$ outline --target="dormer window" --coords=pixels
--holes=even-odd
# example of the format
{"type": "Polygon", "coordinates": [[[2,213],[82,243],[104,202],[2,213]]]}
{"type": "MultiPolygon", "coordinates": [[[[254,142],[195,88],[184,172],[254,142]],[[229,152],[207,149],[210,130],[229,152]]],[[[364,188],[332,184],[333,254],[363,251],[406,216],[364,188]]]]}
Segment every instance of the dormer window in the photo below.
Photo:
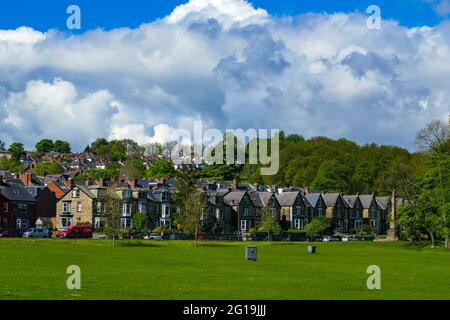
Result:
{"type": "Polygon", "coordinates": [[[130,189],[127,189],[123,190],[123,198],[131,198],[131,191],[130,189]]]}
{"type": "Polygon", "coordinates": [[[76,189],[73,189],[72,193],[72,197],[75,198],[79,198],[80,196],[80,190],[78,188],[74,188],[76,189]]]}

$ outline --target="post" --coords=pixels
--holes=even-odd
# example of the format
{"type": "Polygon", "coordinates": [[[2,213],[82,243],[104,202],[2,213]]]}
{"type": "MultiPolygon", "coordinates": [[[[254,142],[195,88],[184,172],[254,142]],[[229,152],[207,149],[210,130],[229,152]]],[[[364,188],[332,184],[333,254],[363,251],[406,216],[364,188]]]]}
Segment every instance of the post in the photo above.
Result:
{"type": "Polygon", "coordinates": [[[397,241],[399,240],[397,236],[397,203],[396,192],[397,191],[393,190],[391,200],[391,216],[390,227],[388,231],[388,235],[387,239],[390,241],[397,241]]]}

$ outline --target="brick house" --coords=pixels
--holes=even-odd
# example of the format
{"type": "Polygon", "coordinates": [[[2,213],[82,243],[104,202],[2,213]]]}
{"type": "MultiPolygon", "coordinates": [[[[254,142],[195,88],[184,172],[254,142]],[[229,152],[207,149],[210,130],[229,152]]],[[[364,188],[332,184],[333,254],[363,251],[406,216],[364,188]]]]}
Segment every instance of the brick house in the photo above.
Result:
{"type": "Polygon", "coordinates": [[[4,182],[0,178],[0,229],[3,235],[12,237],[17,236],[21,236],[22,233],[29,228],[35,226],[36,218],[36,201],[32,195],[20,184],[15,182],[4,182]]]}

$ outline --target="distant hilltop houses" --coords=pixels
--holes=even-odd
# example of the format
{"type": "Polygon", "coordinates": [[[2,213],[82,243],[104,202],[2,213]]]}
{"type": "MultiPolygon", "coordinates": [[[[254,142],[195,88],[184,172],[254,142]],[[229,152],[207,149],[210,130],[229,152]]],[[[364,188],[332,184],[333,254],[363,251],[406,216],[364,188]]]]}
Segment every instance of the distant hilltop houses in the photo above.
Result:
{"type": "MultiPolygon", "coordinates": [[[[69,171],[63,174],[37,176],[28,171],[20,175],[1,170],[0,175],[0,231],[3,236],[18,237],[26,230],[39,224],[51,229],[58,230],[77,225],[91,225],[95,230],[104,228],[104,214],[108,197],[113,197],[120,206],[120,228],[132,230],[133,226],[133,218],[138,212],[147,216],[148,231],[158,227],[162,230],[174,230],[174,196],[177,192],[177,181],[170,179],[118,179],[76,182],[75,177],[78,171],[69,171]]],[[[226,234],[247,234],[261,223],[264,212],[269,212],[280,225],[283,230],[303,230],[307,224],[317,217],[325,217],[331,220],[333,231],[346,233],[353,229],[360,229],[365,225],[370,227],[375,234],[384,234],[388,227],[388,215],[391,209],[392,199],[369,194],[346,195],[339,193],[314,192],[306,188],[275,188],[267,186],[238,183],[208,182],[195,182],[195,188],[201,192],[203,201],[201,224],[205,232],[218,232],[226,234]]],[[[399,203],[404,200],[396,199],[399,203]]]]}

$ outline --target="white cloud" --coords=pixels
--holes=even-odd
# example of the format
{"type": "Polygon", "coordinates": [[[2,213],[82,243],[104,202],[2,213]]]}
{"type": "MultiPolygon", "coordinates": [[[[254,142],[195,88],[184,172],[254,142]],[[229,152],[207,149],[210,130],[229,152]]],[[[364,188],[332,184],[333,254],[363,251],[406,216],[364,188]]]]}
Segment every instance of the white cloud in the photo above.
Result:
{"type": "Polygon", "coordinates": [[[72,36],[55,31],[43,33],[27,28],[0,31],[0,139],[9,143],[20,139],[31,149],[39,138],[67,139],[80,149],[97,137],[131,138],[141,143],[166,141],[175,128],[192,128],[192,121],[202,119],[206,128],[277,128],[310,136],[327,135],[335,138],[346,137],[362,143],[373,142],[413,147],[415,132],[431,119],[438,118],[446,120],[450,107],[450,63],[450,23],[445,22],[435,27],[405,28],[392,21],[384,21],[382,30],[367,30],[366,16],[359,14],[307,14],[296,17],[280,18],[269,16],[265,10],[253,8],[248,2],[241,0],[192,0],[176,8],[168,17],[133,29],[95,30],[72,36]]]}

